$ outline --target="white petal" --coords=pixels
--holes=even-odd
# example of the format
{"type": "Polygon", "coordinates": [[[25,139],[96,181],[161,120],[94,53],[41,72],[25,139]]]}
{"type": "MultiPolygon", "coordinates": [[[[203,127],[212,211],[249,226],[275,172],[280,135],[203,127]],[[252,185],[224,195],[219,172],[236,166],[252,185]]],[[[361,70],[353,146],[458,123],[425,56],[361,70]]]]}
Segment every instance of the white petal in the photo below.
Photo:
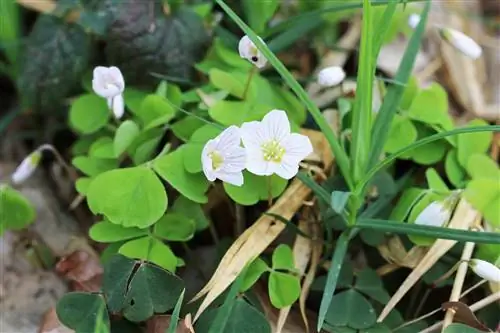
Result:
{"type": "Polygon", "coordinates": [[[472,59],[476,59],[480,57],[482,53],[482,49],[473,39],[461,32],[457,30],[448,28],[442,28],[440,31],[445,40],[447,41],[458,50],[464,54],[472,59]]]}
{"type": "Polygon", "coordinates": [[[112,110],[113,106],[113,97],[109,97],[111,98],[106,98],[107,105],[110,110],[112,110]]]}
{"type": "Polygon", "coordinates": [[[112,109],[114,115],[116,119],[120,119],[123,116],[124,112],[124,100],[122,94],[118,95],[112,99],[113,108],[112,109]]]}
{"type": "Polygon", "coordinates": [[[262,121],[263,126],[265,131],[264,134],[266,138],[264,142],[271,140],[275,140],[279,142],[287,137],[290,133],[290,123],[287,115],[285,111],[281,110],[273,110],[265,115],[262,121]]]}
{"type": "Polygon", "coordinates": [[[98,79],[96,80],[104,81],[108,70],[108,68],[103,66],[98,66],[94,68],[93,73],[93,79],[98,79]]]}
{"type": "Polygon", "coordinates": [[[235,146],[239,146],[241,141],[241,132],[239,127],[233,125],[227,128],[220,134],[215,138],[218,142],[216,148],[217,149],[222,152],[228,148],[231,147],[235,146]]]}
{"type": "Polygon", "coordinates": [[[125,87],[125,84],[123,76],[121,72],[118,67],[112,66],[108,69],[109,76],[110,74],[111,78],[112,76],[113,82],[119,88],[120,92],[121,93],[122,93],[125,87]]]}
{"type": "Polygon", "coordinates": [[[253,121],[251,122],[247,122],[242,124],[241,131],[241,138],[245,147],[249,149],[260,149],[261,145],[266,142],[272,139],[267,136],[262,123],[257,121],[253,121]]]}
{"type": "Polygon", "coordinates": [[[447,223],[451,215],[451,211],[445,208],[441,202],[434,201],[425,208],[417,217],[415,221],[415,224],[421,225],[436,226],[440,227],[447,223]]]}
{"type": "Polygon", "coordinates": [[[238,147],[233,147],[229,149],[223,153],[224,161],[220,171],[232,173],[235,172],[240,172],[245,169],[246,163],[246,151],[244,148],[237,146],[238,147]]]}
{"type": "Polygon", "coordinates": [[[481,260],[477,259],[471,259],[470,262],[471,269],[479,276],[484,279],[493,282],[500,282],[500,268],[486,261],[481,260]]]}
{"type": "Polygon", "coordinates": [[[214,181],[215,179],[214,171],[212,167],[212,161],[210,157],[209,156],[210,153],[214,151],[217,143],[217,141],[213,139],[207,142],[204,147],[202,151],[201,157],[202,167],[205,174],[205,175],[209,181],[214,181]]]}
{"type": "Polygon", "coordinates": [[[345,79],[346,75],[344,71],[341,67],[337,66],[331,66],[333,67],[328,67],[321,70],[318,74],[318,83],[323,86],[329,87],[338,85],[339,84],[345,79]]]}
{"type": "Polygon", "coordinates": [[[242,186],[244,182],[244,178],[242,173],[241,171],[239,172],[230,173],[222,172],[218,172],[216,177],[227,183],[237,186],[242,186]]]}
{"type": "Polygon", "coordinates": [[[418,25],[420,21],[420,15],[416,14],[411,14],[408,19],[408,25],[413,29],[415,29],[418,25]]]}
{"type": "Polygon", "coordinates": [[[11,177],[13,184],[20,184],[29,178],[34,172],[39,164],[42,156],[40,151],[36,150],[26,157],[15,170],[11,177]]]}
{"type": "Polygon", "coordinates": [[[260,148],[256,149],[247,149],[247,158],[246,167],[248,171],[254,174],[259,175],[272,175],[275,171],[278,165],[272,162],[266,161],[263,158],[263,154],[260,148]]]}
{"type": "MultiPolygon", "coordinates": [[[[239,42],[238,49],[240,57],[244,58],[253,63],[256,67],[261,68],[265,66],[267,62],[267,60],[261,52],[257,48],[247,35],[246,35],[241,38],[239,42]]],[[[259,37],[260,41],[264,43],[264,41],[259,37]]]]}
{"type": "Polygon", "coordinates": [[[287,160],[288,159],[283,159],[280,164],[276,167],[275,173],[282,178],[286,179],[290,179],[292,178],[298,173],[299,169],[299,165],[293,161],[287,160]]]}
{"type": "Polygon", "coordinates": [[[304,159],[313,152],[313,148],[312,144],[310,140],[307,136],[297,133],[293,133],[288,136],[281,142],[282,146],[285,150],[285,154],[283,158],[291,162],[295,162],[297,164],[304,159]]]}
{"type": "Polygon", "coordinates": [[[251,57],[250,51],[251,49],[254,45],[253,43],[247,35],[246,35],[242,37],[239,42],[238,49],[240,56],[240,57],[248,59],[251,57]]]}

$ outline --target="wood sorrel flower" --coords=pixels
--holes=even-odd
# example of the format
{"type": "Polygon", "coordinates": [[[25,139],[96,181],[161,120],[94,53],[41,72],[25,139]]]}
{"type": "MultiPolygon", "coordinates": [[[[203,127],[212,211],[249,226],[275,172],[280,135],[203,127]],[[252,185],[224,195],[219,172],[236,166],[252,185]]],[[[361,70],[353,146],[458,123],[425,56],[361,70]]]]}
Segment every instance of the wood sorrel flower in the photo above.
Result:
{"type": "Polygon", "coordinates": [[[469,261],[469,265],[474,272],[476,274],[480,277],[491,282],[495,282],[500,283],[500,268],[496,266],[489,262],[478,259],[472,259],[469,261]]]}
{"type": "Polygon", "coordinates": [[[421,18],[420,19],[420,15],[416,14],[411,14],[408,19],[408,25],[413,29],[415,29],[419,23],[421,18]]]}
{"type": "Polygon", "coordinates": [[[257,175],[271,175],[275,173],[282,178],[289,179],[296,175],[298,171],[300,161],[307,157],[313,150],[311,142],[307,136],[295,133],[291,133],[290,127],[290,123],[285,111],[279,110],[273,110],[265,116],[261,122],[255,121],[244,123],[241,128],[242,140],[247,153],[247,161],[246,166],[249,171],[257,175]]]}
{"type": "Polygon", "coordinates": [[[323,86],[329,87],[338,85],[339,84],[345,79],[346,75],[344,71],[341,67],[337,66],[331,66],[333,67],[328,67],[321,70],[318,74],[318,83],[323,86]]]}
{"type": "Polygon", "coordinates": [[[480,57],[482,53],[482,49],[473,39],[461,32],[457,30],[449,28],[439,28],[439,32],[443,39],[452,45],[453,47],[472,59],[476,59],[480,57]]]}
{"type": "Polygon", "coordinates": [[[205,145],[202,152],[202,165],[204,174],[209,181],[214,181],[218,179],[236,186],[241,186],[243,183],[243,176],[242,171],[245,167],[246,158],[245,149],[240,146],[241,138],[240,129],[236,126],[231,126],[226,129],[217,137],[208,141],[205,145]]]}
{"type": "Polygon", "coordinates": [[[124,79],[120,70],[116,67],[105,67],[99,66],[94,68],[93,75],[92,86],[95,93],[100,96],[107,99],[108,106],[113,113],[116,119],[120,119],[124,113],[124,101],[122,93],[123,93],[125,86],[124,79]]]}
{"type": "Polygon", "coordinates": [[[417,217],[415,221],[415,224],[421,225],[436,226],[440,227],[446,224],[449,220],[451,216],[451,209],[446,204],[442,202],[434,201],[425,208],[417,217]]]}
{"type": "Polygon", "coordinates": [[[42,157],[42,153],[40,149],[37,149],[27,156],[20,164],[13,173],[11,177],[13,184],[21,184],[31,176],[34,172],[38,166],[42,157]]]}
{"type": "MultiPolygon", "coordinates": [[[[261,52],[257,48],[247,35],[245,35],[240,39],[238,47],[239,53],[241,57],[246,59],[254,64],[257,68],[262,68],[267,64],[267,60],[261,52]]],[[[264,44],[264,41],[259,37],[259,38],[264,44]]]]}

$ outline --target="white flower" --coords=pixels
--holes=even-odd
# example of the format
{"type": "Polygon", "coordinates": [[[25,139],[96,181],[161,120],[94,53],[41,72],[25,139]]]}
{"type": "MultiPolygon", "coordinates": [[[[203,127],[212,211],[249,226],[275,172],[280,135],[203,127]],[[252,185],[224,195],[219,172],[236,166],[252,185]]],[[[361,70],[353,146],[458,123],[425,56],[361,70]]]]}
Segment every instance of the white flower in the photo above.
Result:
{"type": "MultiPolygon", "coordinates": [[[[257,68],[262,68],[267,64],[267,60],[261,52],[257,48],[247,35],[245,35],[240,39],[238,47],[239,53],[241,57],[246,59],[254,64],[257,68]]],[[[264,42],[259,36],[260,41],[264,42]]]]}
{"type": "Polygon", "coordinates": [[[240,146],[241,137],[240,130],[237,126],[230,126],[214,139],[208,141],[205,145],[202,152],[202,161],[203,171],[207,179],[211,181],[218,179],[236,186],[241,186],[243,183],[243,176],[242,171],[245,167],[246,159],[245,149],[240,146]]]}
{"type": "Polygon", "coordinates": [[[42,155],[41,150],[37,149],[27,156],[15,170],[11,177],[13,184],[19,184],[23,182],[29,178],[33,174],[40,162],[42,155]]]}
{"type": "Polygon", "coordinates": [[[419,23],[421,18],[420,19],[420,15],[416,14],[411,14],[408,19],[408,24],[411,28],[415,29],[419,23]]]}
{"type": "Polygon", "coordinates": [[[289,179],[296,175],[298,171],[300,161],[307,157],[313,150],[312,145],[308,137],[297,133],[291,133],[290,128],[290,123],[284,110],[273,110],[265,116],[261,122],[254,121],[245,123],[241,127],[242,136],[242,140],[247,153],[247,162],[246,166],[249,171],[257,175],[271,175],[275,173],[282,178],[289,179]]]}
{"type": "Polygon", "coordinates": [[[436,226],[440,227],[447,223],[451,216],[451,210],[442,203],[437,201],[434,201],[423,210],[417,217],[414,224],[432,226],[436,226]]]}
{"type": "Polygon", "coordinates": [[[328,67],[321,70],[318,74],[318,83],[323,86],[329,87],[338,85],[339,84],[345,79],[346,75],[344,71],[341,67],[337,66],[331,66],[333,67],[328,67]]]}
{"type": "Polygon", "coordinates": [[[94,68],[93,75],[92,86],[95,93],[100,96],[107,99],[108,106],[113,112],[115,118],[120,119],[124,113],[124,102],[122,94],[125,87],[124,79],[120,70],[116,67],[105,67],[99,66],[94,68]]]}
{"type": "Polygon", "coordinates": [[[464,54],[472,59],[476,59],[480,57],[482,53],[482,49],[473,39],[461,32],[454,29],[448,28],[440,28],[439,31],[441,36],[455,48],[464,54]]]}
{"type": "Polygon", "coordinates": [[[500,268],[496,266],[489,262],[478,259],[471,259],[469,263],[470,267],[474,272],[476,274],[480,277],[491,282],[495,282],[500,283],[500,268]]]}

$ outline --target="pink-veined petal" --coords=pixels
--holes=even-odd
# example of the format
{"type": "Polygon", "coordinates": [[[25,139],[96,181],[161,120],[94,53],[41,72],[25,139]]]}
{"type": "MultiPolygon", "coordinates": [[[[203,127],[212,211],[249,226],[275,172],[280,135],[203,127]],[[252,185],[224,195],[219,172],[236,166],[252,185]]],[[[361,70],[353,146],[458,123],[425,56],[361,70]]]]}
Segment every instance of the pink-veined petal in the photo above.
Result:
{"type": "Polygon", "coordinates": [[[281,144],[285,150],[284,159],[291,161],[295,161],[297,164],[304,159],[313,152],[313,148],[309,138],[304,135],[296,133],[292,133],[281,142],[281,144]]]}
{"type": "Polygon", "coordinates": [[[217,143],[217,149],[223,152],[229,148],[235,146],[239,146],[241,141],[241,135],[239,127],[233,125],[227,128],[220,134],[216,137],[217,143]]]}
{"type": "Polygon", "coordinates": [[[288,161],[290,160],[283,159],[280,164],[276,167],[275,173],[282,178],[286,179],[290,179],[294,177],[298,172],[299,168],[298,163],[295,163],[295,161],[288,161]]]}
{"type": "Polygon", "coordinates": [[[225,172],[218,172],[217,174],[217,178],[227,183],[231,184],[235,186],[242,186],[244,181],[244,177],[241,171],[239,172],[231,172],[233,173],[225,172]]]}
{"type": "Polygon", "coordinates": [[[272,138],[267,137],[262,123],[257,121],[247,122],[242,124],[241,131],[241,138],[245,147],[249,149],[260,149],[261,145],[266,142],[272,139],[272,138]]]}
{"type": "Polygon", "coordinates": [[[108,73],[111,77],[112,78],[112,82],[117,86],[120,91],[120,93],[123,92],[124,88],[125,88],[125,84],[123,76],[121,72],[118,67],[112,66],[108,68],[108,73]]]}
{"type": "Polygon", "coordinates": [[[221,170],[225,172],[237,172],[241,171],[245,169],[246,163],[246,151],[244,148],[237,146],[239,147],[233,147],[228,150],[224,155],[224,162],[221,170]]]}
{"type": "Polygon", "coordinates": [[[261,149],[250,149],[246,148],[247,156],[246,167],[249,172],[258,175],[269,175],[273,174],[276,167],[272,162],[266,161],[263,159],[263,155],[261,149]]]}
{"type": "Polygon", "coordinates": [[[290,133],[290,123],[287,115],[285,111],[281,110],[273,110],[265,115],[262,121],[262,124],[264,128],[266,137],[271,140],[275,140],[279,142],[287,137],[290,133]]]}

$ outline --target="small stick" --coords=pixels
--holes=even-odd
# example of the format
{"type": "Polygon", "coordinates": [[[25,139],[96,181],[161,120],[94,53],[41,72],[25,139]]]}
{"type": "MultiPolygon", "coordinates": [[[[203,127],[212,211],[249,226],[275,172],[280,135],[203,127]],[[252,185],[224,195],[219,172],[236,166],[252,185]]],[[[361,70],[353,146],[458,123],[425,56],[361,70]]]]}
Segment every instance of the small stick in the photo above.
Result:
{"type": "Polygon", "coordinates": [[[256,71],[256,67],[254,66],[252,66],[252,68],[249,73],[244,89],[242,97],[243,100],[245,100],[250,86],[250,84],[254,75],[256,71]]]}

